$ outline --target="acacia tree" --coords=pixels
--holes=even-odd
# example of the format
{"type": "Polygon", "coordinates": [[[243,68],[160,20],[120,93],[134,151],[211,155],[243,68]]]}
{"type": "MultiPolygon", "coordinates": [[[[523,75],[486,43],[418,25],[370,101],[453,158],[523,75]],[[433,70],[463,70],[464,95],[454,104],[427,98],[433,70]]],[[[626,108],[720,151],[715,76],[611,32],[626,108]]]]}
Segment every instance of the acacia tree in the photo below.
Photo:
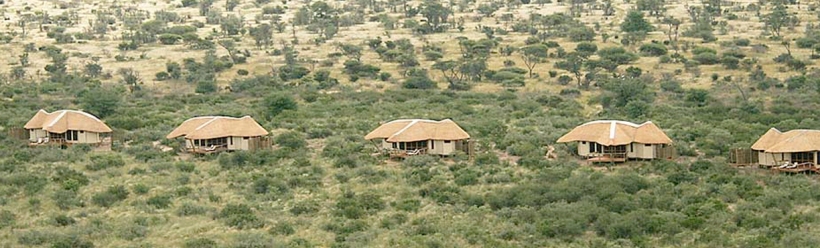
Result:
{"type": "Polygon", "coordinates": [[[464,82],[466,75],[465,71],[459,68],[464,65],[459,61],[447,60],[445,61],[437,61],[432,67],[433,69],[441,71],[448,83],[448,88],[452,90],[469,88],[464,82]]]}
{"type": "Polygon", "coordinates": [[[272,28],[268,23],[264,23],[257,26],[249,29],[249,33],[255,41],[255,45],[259,48],[263,46],[266,50],[273,42],[273,35],[272,28]]]}
{"type": "Polygon", "coordinates": [[[442,32],[441,24],[447,23],[449,17],[453,12],[449,9],[445,8],[439,1],[433,0],[426,0],[422,5],[420,12],[427,20],[427,25],[429,25],[429,32],[442,32]]]}
{"type": "Polygon", "coordinates": [[[545,45],[541,44],[536,44],[523,47],[519,50],[521,54],[523,60],[528,70],[528,75],[533,78],[533,70],[536,65],[540,63],[545,62],[548,56],[548,49],[545,45]]]}
{"type": "Polygon", "coordinates": [[[362,51],[363,51],[362,47],[358,45],[348,44],[340,44],[336,46],[342,51],[342,53],[350,59],[353,59],[359,62],[362,55],[362,51]]]}
{"type": "Polygon", "coordinates": [[[635,10],[631,10],[627,15],[627,16],[621,25],[621,31],[629,33],[630,32],[649,32],[655,30],[651,23],[644,19],[644,16],[642,12],[635,10]]]}
{"type": "Polygon", "coordinates": [[[781,31],[783,27],[791,25],[795,25],[799,22],[799,18],[788,13],[786,6],[781,3],[777,3],[775,7],[772,12],[764,16],[763,20],[765,24],[767,29],[772,32],[773,35],[777,37],[781,36],[781,31]]]}
{"type": "Polygon", "coordinates": [[[567,54],[564,60],[555,63],[555,68],[562,69],[574,74],[576,80],[579,87],[583,85],[581,83],[582,73],[582,69],[586,60],[588,60],[583,56],[576,52],[572,52],[567,54]]]}
{"type": "Polygon", "coordinates": [[[663,15],[663,14],[666,10],[664,4],[664,0],[638,0],[636,4],[637,5],[637,9],[643,11],[648,11],[651,16],[659,17],[663,15]]]}

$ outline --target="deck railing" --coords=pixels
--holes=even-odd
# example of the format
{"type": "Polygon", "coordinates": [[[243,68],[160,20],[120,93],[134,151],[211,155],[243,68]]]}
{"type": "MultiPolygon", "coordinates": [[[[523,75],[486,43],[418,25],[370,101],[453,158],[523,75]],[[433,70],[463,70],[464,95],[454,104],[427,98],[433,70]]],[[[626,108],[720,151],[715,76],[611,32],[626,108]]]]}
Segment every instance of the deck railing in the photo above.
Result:
{"type": "Polygon", "coordinates": [[[388,151],[389,154],[391,158],[398,157],[404,158],[405,157],[428,154],[427,153],[427,148],[418,148],[420,149],[408,150],[392,149],[388,151]]]}

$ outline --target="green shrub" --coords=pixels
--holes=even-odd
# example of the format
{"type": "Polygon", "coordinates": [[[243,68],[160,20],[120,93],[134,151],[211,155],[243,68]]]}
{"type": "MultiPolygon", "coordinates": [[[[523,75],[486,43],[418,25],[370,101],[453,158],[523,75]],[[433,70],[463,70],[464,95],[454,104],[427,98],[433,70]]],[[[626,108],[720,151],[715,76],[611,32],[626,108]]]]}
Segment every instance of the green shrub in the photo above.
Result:
{"type": "Polygon", "coordinates": [[[55,203],[61,210],[67,210],[72,207],[79,206],[83,206],[82,201],[78,197],[76,191],[66,190],[56,190],[53,194],[51,198],[55,203]]]}
{"type": "Polygon", "coordinates": [[[320,205],[316,202],[312,200],[304,200],[302,201],[296,202],[291,208],[289,211],[294,215],[312,214],[318,212],[320,209],[320,205]]]}
{"type": "Polygon", "coordinates": [[[87,170],[96,171],[114,167],[121,167],[125,165],[124,161],[120,155],[115,153],[109,153],[107,154],[96,154],[89,157],[90,161],[90,164],[86,165],[87,170]]]}
{"type": "Polygon", "coordinates": [[[278,115],[282,112],[286,110],[297,110],[297,104],[293,97],[287,94],[278,93],[274,93],[264,98],[264,105],[268,118],[273,117],[278,115]]]}
{"type": "Polygon", "coordinates": [[[265,225],[264,221],[258,218],[251,209],[251,208],[244,204],[228,204],[218,213],[218,218],[222,220],[224,224],[230,227],[234,227],[240,229],[251,229],[260,228],[265,225]]]}
{"type": "Polygon", "coordinates": [[[109,187],[106,191],[95,194],[92,198],[92,202],[97,205],[103,207],[109,207],[118,202],[126,199],[129,193],[125,187],[121,185],[116,185],[118,186],[113,186],[109,187]]]}
{"type": "Polygon", "coordinates": [[[72,234],[73,235],[58,236],[51,246],[53,248],[91,248],[95,247],[94,243],[72,234]]]}
{"type": "Polygon", "coordinates": [[[659,56],[666,55],[668,50],[667,49],[663,44],[651,43],[646,43],[648,44],[643,44],[639,49],[640,52],[645,56],[659,56]]]}
{"type": "Polygon", "coordinates": [[[392,207],[398,210],[410,212],[414,212],[418,211],[421,205],[421,201],[419,199],[411,198],[404,198],[392,203],[391,204],[392,207]]]}
{"type": "Polygon", "coordinates": [[[431,166],[437,164],[438,160],[438,159],[432,156],[427,155],[423,155],[421,156],[412,156],[405,159],[402,163],[404,165],[408,167],[426,167],[431,166]]]}
{"type": "Polygon", "coordinates": [[[61,184],[62,188],[68,190],[74,191],[78,191],[81,186],[88,185],[89,179],[81,172],[62,166],[60,166],[54,169],[54,174],[51,178],[51,181],[61,184]]]}
{"type": "Polygon", "coordinates": [[[17,235],[18,244],[26,246],[38,246],[43,245],[57,238],[57,234],[49,231],[29,230],[21,233],[17,235]]]}
{"type": "Polygon", "coordinates": [[[695,55],[693,59],[697,61],[699,64],[706,65],[711,65],[716,64],[720,62],[720,59],[715,53],[703,52],[695,55]]]}
{"type": "Polygon", "coordinates": [[[217,242],[211,239],[205,238],[192,238],[194,239],[190,239],[186,240],[183,246],[185,248],[217,248],[218,246],[217,242]]]}
{"type": "Polygon", "coordinates": [[[231,245],[225,247],[246,248],[268,248],[283,247],[271,237],[262,233],[250,233],[240,232],[233,236],[231,245]]]}
{"type": "Polygon", "coordinates": [[[289,131],[279,135],[274,138],[274,142],[280,146],[292,149],[300,149],[306,147],[307,143],[303,134],[298,132],[293,131],[289,131]]]}
{"type": "Polygon", "coordinates": [[[206,213],[208,209],[206,207],[200,206],[190,202],[186,202],[179,206],[175,212],[177,216],[186,216],[201,215],[206,213]]]}
{"type": "Polygon", "coordinates": [[[294,227],[289,223],[284,221],[280,221],[282,222],[277,223],[267,231],[273,235],[279,235],[288,236],[294,234],[296,231],[294,227]]]}
{"type": "Polygon", "coordinates": [[[455,178],[454,181],[457,185],[461,186],[472,185],[478,183],[478,179],[480,176],[479,172],[469,169],[461,169],[463,170],[456,171],[454,174],[455,178]]]}
{"type": "Polygon", "coordinates": [[[215,81],[209,80],[202,80],[197,82],[195,90],[196,93],[205,94],[216,92],[218,89],[218,87],[215,81]]]}
{"type": "Polygon", "coordinates": [[[72,225],[76,223],[76,220],[73,218],[72,217],[62,214],[54,217],[54,223],[58,226],[67,226],[72,225]]]}
{"type": "Polygon", "coordinates": [[[175,167],[181,172],[188,172],[186,173],[194,172],[196,168],[196,164],[189,162],[177,162],[176,164],[175,162],[175,167]]]}
{"type": "Polygon", "coordinates": [[[147,199],[146,203],[149,205],[154,207],[158,209],[163,209],[167,208],[172,204],[171,200],[171,196],[167,195],[157,195],[151,197],[147,199]]]}
{"type": "Polygon", "coordinates": [[[3,210],[1,211],[0,212],[0,229],[1,229],[15,225],[16,221],[16,215],[12,212],[8,210],[3,210]]]}

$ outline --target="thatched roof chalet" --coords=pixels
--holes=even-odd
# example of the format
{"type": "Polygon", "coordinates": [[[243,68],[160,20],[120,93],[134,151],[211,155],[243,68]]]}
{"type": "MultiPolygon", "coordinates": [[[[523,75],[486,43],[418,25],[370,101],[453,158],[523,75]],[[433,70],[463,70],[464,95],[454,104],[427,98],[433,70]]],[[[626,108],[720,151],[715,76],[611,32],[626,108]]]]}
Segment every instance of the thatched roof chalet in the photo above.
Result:
{"type": "Polygon", "coordinates": [[[112,132],[111,128],[109,127],[98,118],[90,114],[81,111],[71,110],[61,110],[49,113],[41,109],[25,124],[24,129],[41,129],[53,133],[64,133],[68,130],[89,131],[87,132],[105,133],[112,132]]]}
{"type": "Polygon", "coordinates": [[[449,119],[438,121],[418,119],[403,119],[396,120],[383,124],[365,136],[365,139],[370,140],[379,138],[384,139],[388,142],[408,142],[428,140],[460,140],[469,139],[470,135],[466,132],[454,122],[449,119]]]}
{"type": "Polygon", "coordinates": [[[809,130],[801,129],[788,131],[784,133],[774,128],[771,128],[752,145],[752,150],[758,150],[770,153],[786,153],[801,152],[820,151],[820,130],[809,130]]]}
{"type": "Polygon", "coordinates": [[[187,139],[209,139],[225,137],[248,137],[265,136],[269,132],[263,128],[250,116],[246,116],[239,118],[219,116],[203,116],[189,119],[185,121],[178,127],[165,137],[170,139],[183,136],[187,139]]]}
{"type": "Polygon", "coordinates": [[[660,128],[650,121],[640,124],[623,121],[611,120],[600,120],[586,123],[575,128],[557,140],[559,143],[580,141],[593,142],[606,146],[625,145],[632,143],[653,144],[669,144],[673,142],[660,128]]]}

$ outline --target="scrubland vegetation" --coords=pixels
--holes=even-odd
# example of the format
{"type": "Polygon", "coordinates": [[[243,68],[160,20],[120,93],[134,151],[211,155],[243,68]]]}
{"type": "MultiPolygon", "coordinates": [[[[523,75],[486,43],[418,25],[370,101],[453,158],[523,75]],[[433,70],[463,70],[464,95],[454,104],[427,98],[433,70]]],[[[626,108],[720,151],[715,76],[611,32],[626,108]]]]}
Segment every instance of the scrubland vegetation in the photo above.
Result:
{"type": "Polygon", "coordinates": [[[820,74],[814,66],[819,46],[816,5],[786,1],[704,1],[622,0],[574,1],[381,1],[148,0],[144,1],[5,1],[0,49],[9,55],[0,67],[0,127],[4,132],[21,127],[37,110],[82,109],[99,117],[115,130],[112,151],[100,152],[82,144],[65,149],[31,148],[14,137],[0,134],[0,244],[6,247],[810,247],[818,245],[820,188],[815,175],[780,175],[753,168],[734,168],[725,163],[729,148],[748,147],[771,126],[784,130],[820,127],[820,74]],[[652,120],[668,133],[682,157],[675,161],[637,161],[615,166],[591,166],[572,156],[573,147],[553,142],[578,124],[597,119],[652,120]],[[449,158],[419,156],[400,161],[387,161],[363,136],[382,122],[400,118],[454,119],[476,140],[477,154],[471,159],[462,153],[449,158]],[[180,141],[163,138],[184,119],[201,115],[252,116],[273,134],[274,149],[198,156],[179,153],[180,141]],[[548,144],[557,147],[558,160],[544,159],[548,144]]]}

